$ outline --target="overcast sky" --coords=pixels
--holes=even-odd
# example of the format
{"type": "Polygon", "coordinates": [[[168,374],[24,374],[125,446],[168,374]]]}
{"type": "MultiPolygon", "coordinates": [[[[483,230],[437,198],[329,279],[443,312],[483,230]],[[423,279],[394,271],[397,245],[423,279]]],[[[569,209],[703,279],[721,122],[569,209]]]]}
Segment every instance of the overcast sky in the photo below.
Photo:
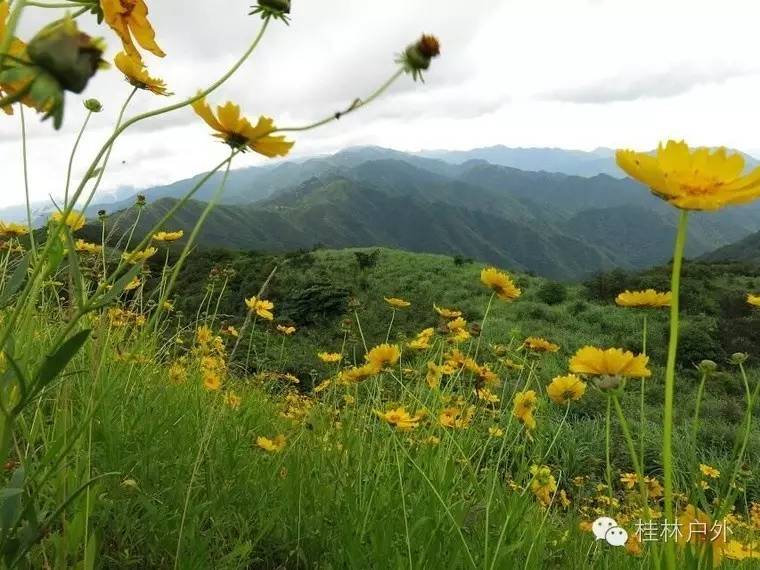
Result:
{"type": "MultiPolygon", "coordinates": [[[[372,90],[394,71],[394,55],[425,31],[439,36],[443,50],[421,86],[405,76],[381,101],[328,127],[296,136],[293,156],[318,155],[354,145],[380,145],[402,150],[463,149],[497,144],[591,149],[601,146],[651,148],[660,140],[676,136],[696,145],[725,145],[752,152],[760,148],[760,60],[757,56],[757,23],[760,19],[760,2],[753,0],[306,0],[294,0],[290,27],[276,23],[239,73],[208,99],[213,103],[237,101],[248,116],[269,115],[280,125],[298,125],[330,114],[372,90]]],[[[158,41],[168,57],[145,56],[151,73],[165,79],[178,100],[217,79],[248,46],[261,21],[247,15],[249,2],[238,0],[147,0],[158,41]]],[[[143,188],[188,177],[219,163],[227,151],[191,111],[186,108],[163,119],[134,127],[118,140],[103,188],[104,193],[125,185],[143,188]]],[[[58,132],[29,113],[30,192],[34,200],[61,195],[70,148],[85,115],[79,97],[68,95],[64,127],[58,132]]],[[[118,110],[131,89],[116,69],[99,73],[83,95],[100,99],[106,109],[92,121],[75,161],[75,182],[109,133],[118,110]]],[[[19,116],[0,116],[0,163],[2,170],[1,206],[23,202],[19,116]]],[[[114,35],[88,15],[79,20],[84,31],[107,38],[109,60],[121,45],[114,35]]],[[[51,11],[28,8],[18,34],[25,40],[51,15],[51,11]]],[[[138,92],[128,114],[150,110],[168,101],[147,92],[138,92]]],[[[235,168],[258,164],[265,160],[251,153],[236,160],[235,168]]]]}

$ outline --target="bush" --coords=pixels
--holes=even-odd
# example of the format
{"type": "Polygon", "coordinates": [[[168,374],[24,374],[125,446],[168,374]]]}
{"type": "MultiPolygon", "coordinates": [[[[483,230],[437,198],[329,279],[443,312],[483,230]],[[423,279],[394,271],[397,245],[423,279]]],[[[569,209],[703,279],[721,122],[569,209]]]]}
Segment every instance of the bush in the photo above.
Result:
{"type": "Polygon", "coordinates": [[[537,292],[537,298],[547,305],[555,305],[564,302],[567,298],[567,286],[559,282],[550,281],[543,284],[537,292]]]}

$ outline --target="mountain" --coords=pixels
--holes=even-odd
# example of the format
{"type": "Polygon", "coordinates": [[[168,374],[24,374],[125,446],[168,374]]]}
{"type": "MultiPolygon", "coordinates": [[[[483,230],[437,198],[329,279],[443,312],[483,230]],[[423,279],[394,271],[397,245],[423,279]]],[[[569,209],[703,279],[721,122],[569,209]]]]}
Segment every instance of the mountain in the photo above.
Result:
{"type": "Polygon", "coordinates": [[[702,256],[700,259],[705,261],[712,262],[734,261],[760,264],[760,232],[756,232],[734,243],[721,247],[702,256]]]}
{"type": "MultiPolygon", "coordinates": [[[[378,148],[351,149],[329,157],[236,171],[223,201],[211,212],[197,239],[200,246],[279,252],[322,245],[333,248],[383,246],[412,251],[464,256],[506,267],[534,272],[558,279],[573,279],[616,267],[638,269],[668,262],[671,256],[677,216],[676,211],[631,180],[602,175],[586,178],[546,172],[529,172],[476,160],[455,164],[378,148]]],[[[688,255],[693,257],[738,240],[760,229],[760,206],[750,206],[691,216],[688,255]]],[[[178,192],[187,192],[192,179],[146,192],[149,205],[142,210],[136,231],[145,233],[177,203],[178,192]]],[[[213,179],[196,194],[196,198],[181,208],[168,228],[191,231],[219,181],[213,179]]],[[[110,216],[110,230],[117,235],[126,231],[136,219],[134,209],[127,209],[123,215],[110,216]]]]}

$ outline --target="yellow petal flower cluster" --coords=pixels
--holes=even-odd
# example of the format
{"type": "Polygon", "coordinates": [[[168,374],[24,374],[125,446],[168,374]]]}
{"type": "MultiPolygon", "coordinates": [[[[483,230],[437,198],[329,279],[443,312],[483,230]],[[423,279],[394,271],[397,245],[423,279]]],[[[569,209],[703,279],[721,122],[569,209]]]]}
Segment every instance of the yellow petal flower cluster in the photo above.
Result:
{"type": "Polygon", "coordinates": [[[598,375],[645,378],[651,376],[651,372],[647,367],[649,359],[646,355],[635,355],[631,352],[616,348],[603,349],[595,347],[587,346],[577,351],[570,361],[570,371],[577,374],[590,375],[598,375]]]}
{"type": "Polygon", "coordinates": [[[527,337],[523,343],[524,347],[534,352],[549,352],[553,353],[559,351],[560,346],[540,337],[527,337]]]}
{"type": "Polygon", "coordinates": [[[458,310],[439,307],[434,304],[433,307],[436,312],[442,317],[446,319],[453,319],[462,316],[462,312],[458,310]]]}
{"type": "Polygon", "coordinates": [[[577,401],[582,397],[586,390],[586,384],[576,375],[571,374],[569,375],[555,377],[547,388],[547,394],[552,401],[560,405],[565,405],[571,401],[577,401]]]}
{"type": "Polygon", "coordinates": [[[509,301],[517,299],[521,295],[521,291],[507,274],[502,272],[495,268],[491,267],[486,267],[481,272],[481,281],[484,285],[492,290],[500,299],[509,301]]]}
{"type": "Polygon", "coordinates": [[[659,292],[653,289],[648,289],[641,291],[625,291],[619,294],[616,298],[616,304],[623,307],[638,308],[655,308],[670,307],[672,299],[672,294],[670,291],[666,292],[659,292]]]}
{"type": "Polygon", "coordinates": [[[94,243],[87,242],[82,239],[77,239],[75,242],[75,251],[79,253],[95,255],[102,253],[102,246],[94,243]]]}
{"type": "Polygon", "coordinates": [[[73,231],[77,231],[84,227],[86,220],[86,216],[82,213],[72,211],[67,214],[64,220],[64,215],[62,211],[57,211],[52,214],[51,219],[54,222],[59,224],[62,223],[69,227],[73,231]]]}
{"type": "Polygon", "coordinates": [[[21,224],[10,222],[12,223],[0,222],[0,237],[18,238],[28,234],[30,229],[26,226],[21,224]]]}
{"type": "Polygon", "coordinates": [[[240,107],[230,102],[216,108],[218,113],[214,114],[209,104],[202,98],[192,104],[196,113],[215,131],[214,136],[221,139],[232,148],[240,150],[247,148],[268,157],[287,156],[294,143],[285,140],[285,136],[272,136],[271,134],[275,129],[273,119],[261,116],[254,127],[247,118],[241,116],[240,107]]]}
{"type": "Polygon", "coordinates": [[[271,439],[263,436],[256,437],[256,445],[260,448],[270,453],[279,453],[286,446],[286,437],[282,434],[280,434],[271,439]]]}
{"type": "Polygon", "coordinates": [[[371,349],[365,357],[366,361],[378,370],[395,365],[398,361],[400,357],[400,351],[397,345],[391,345],[386,343],[377,346],[371,349]]]}
{"type": "Polygon", "coordinates": [[[670,140],[664,145],[660,144],[654,155],[626,150],[618,150],[616,154],[617,163],[628,175],[649,187],[654,194],[678,208],[688,210],[715,210],[728,206],[748,203],[760,197],[760,166],[744,176],[745,161],[740,153],[729,153],[724,147],[713,151],[706,148],[690,149],[686,142],[670,140]]]}
{"type": "Polygon", "coordinates": [[[142,263],[146,261],[151,257],[157,253],[157,248],[153,247],[149,247],[144,250],[140,251],[129,252],[125,252],[122,254],[122,258],[129,263],[134,264],[142,263]]]}
{"type": "Polygon", "coordinates": [[[277,325],[276,330],[284,335],[289,336],[295,333],[296,331],[296,327],[294,326],[277,325]]]}
{"type": "Polygon", "coordinates": [[[342,361],[342,355],[339,353],[319,352],[317,355],[320,360],[325,363],[336,363],[342,361]]]}
{"type": "Polygon", "coordinates": [[[245,300],[245,303],[250,312],[254,313],[259,317],[269,321],[273,321],[274,317],[272,310],[275,304],[268,300],[260,299],[254,296],[245,300]]]}
{"type": "Polygon", "coordinates": [[[536,421],[533,415],[538,403],[537,393],[533,390],[521,391],[516,393],[513,400],[513,414],[527,429],[532,430],[536,428],[536,421]]]}
{"type": "Polygon", "coordinates": [[[747,300],[748,304],[749,304],[756,307],[760,307],[760,295],[748,294],[747,296],[747,300]]]}
{"type": "Polygon", "coordinates": [[[399,407],[385,412],[381,412],[377,410],[374,411],[379,417],[398,429],[404,431],[416,428],[424,415],[419,412],[413,415],[406,411],[405,407],[399,407]]]}
{"type": "Polygon", "coordinates": [[[393,308],[398,309],[408,308],[412,304],[404,299],[399,298],[391,297],[392,298],[384,297],[385,302],[393,308]]]}
{"type": "Polygon", "coordinates": [[[557,484],[556,480],[552,474],[550,468],[544,465],[532,465],[530,471],[533,476],[530,486],[531,491],[543,506],[547,507],[551,504],[554,493],[557,491],[557,484]]]}
{"type": "Polygon", "coordinates": [[[148,9],[144,0],[99,0],[105,21],[116,33],[122,41],[125,52],[132,58],[138,61],[142,59],[135,45],[134,40],[144,49],[159,57],[166,56],[155,40],[155,32],[147,17],[148,9]]]}
{"type": "Polygon", "coordinates": [[[171,242],[176,241],[180,239],[184,236],[184,230],[179,230],[174,232],[168,232],[162,231],[157,233],[153,235],[153,240],[161,242],[171,242]]]}
{"type": "Polygon", "coordinates": [[[158,95],[167,96],[172,95],[168,91],[163,79],[151,77],[141,60],[136,59],[124,52],[120,52],[115,57],[114,62],[116,66],[124,75],[127,81],[133,86],[139,89],[146,90],[158,95]]]}
{"type": "Polygon", "coordinates": [[[408,347],[415,350],[425,350],[429,349],[431,345],[431,341],[434,335],[434,330],[432,327],[425,329],[418,334],[415,339],[406,344],[408,347]]]}

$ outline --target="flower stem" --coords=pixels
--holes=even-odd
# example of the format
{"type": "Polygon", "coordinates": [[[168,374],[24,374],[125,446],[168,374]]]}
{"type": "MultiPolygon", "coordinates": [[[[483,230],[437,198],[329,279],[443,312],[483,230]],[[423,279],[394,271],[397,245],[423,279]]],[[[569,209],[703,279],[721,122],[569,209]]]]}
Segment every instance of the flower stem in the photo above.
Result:
{"type": "MultiPolygon", "coordinates": [[[[679,320],[680,278],[687,233],[688,215],[687,210],[681,210],[674,252],[671,280],[672,299],[670,313],[670,328],[668,352],[665,377],[665,395],[663,417],[663,434],[662,457],[664,476],[664,487],[665,517],[672,521],[674,513],[673,496],[673,463],[672,450],[673,428],[673,416],[676,360],[678,344],[679,320]]],[[[671,540],[666,543],[666,569],[675,570],[676,566],[676,558],[675,545],[671,540]]]]}
{"type": "Polygon", "coordinates": [[[23,171],[25,194],[27,221],[29,232],[30,245],[33,258],[36,254],[36,250],[34,234],[32,223],[31,205],[29,189],[28,166],[27,147],[26,124],[23,105],[19,104],[20,117],[21,121],[22,139],[22,153],[23,171]]]}
{"type": "MultiPolygon", "coordinates": [[[[640,443],[640,462],[642,474],[645,468],[645,422],[646,418],[645,413],[645,390],[646,384],[644,379],[641,379],[640,390],[640,422],[639,429],[640,443]]],[[[642,354],[646,356],[647,350],[647,327],[648,325],[646,313],[643,318],[642,347],[642,354]]]]}

